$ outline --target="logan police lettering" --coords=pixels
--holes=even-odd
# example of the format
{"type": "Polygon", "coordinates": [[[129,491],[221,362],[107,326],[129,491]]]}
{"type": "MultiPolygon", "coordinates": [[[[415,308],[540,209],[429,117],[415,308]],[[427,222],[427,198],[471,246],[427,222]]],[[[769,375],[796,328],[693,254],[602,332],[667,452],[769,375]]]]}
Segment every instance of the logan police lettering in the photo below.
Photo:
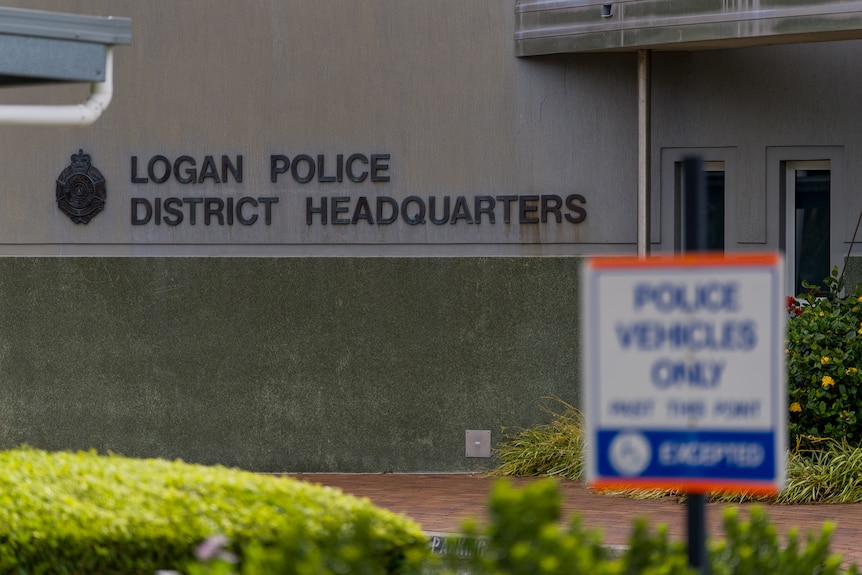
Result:
{"type": "MultiPolygon", "coordinates": [[[[135,195],[131,200],[131,224],[135,226],[153,225],[157,226],[204,225],[232,226],[273,225],[290,210],[295,223],[303,223],[307,226],[387,226],[400,223],[407,226],[521,225],[548,224],[572,225],[582,223],[587,217],[586,198],[581,194],[519,194],[485,193],[469,196],[446,193],[393,197],[383,190],[392,181],[392,154],[355,152],[350,154],[301,153],[289,155],[285,153],[270,154],[266,165],[248,162],[242,154],[202,155],[183,154],[173,157],[158,153],[143,159],[134,154],[130,159],[130,181],[137,190],[167,190],[179,187],[186,191],[175,194],[135,195]],[[235,189],[244,185],[245,169],[249,164],[266,170],[272,191],[236,194],[235,189]],[[295,194],[301,190],[304,195],[301,208],[285,206],[276,209],[281,200],[296,200],[295,194]]],[[[654,297],[660,303],[669,296],[658,292],[654,297]]],[[[705,297],[710,302],[717,297],[708,293],[705,297]]]]}

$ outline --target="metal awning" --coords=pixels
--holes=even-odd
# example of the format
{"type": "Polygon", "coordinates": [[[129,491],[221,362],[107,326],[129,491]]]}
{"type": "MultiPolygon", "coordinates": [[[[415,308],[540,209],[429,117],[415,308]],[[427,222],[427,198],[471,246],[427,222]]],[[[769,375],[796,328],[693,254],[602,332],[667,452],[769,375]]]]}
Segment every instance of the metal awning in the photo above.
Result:
{"type": "Polygon", "coordinates": [[[0,14],[0,84],[15,85],[48,82],[104,82],[106,73],[106,53],[109,46],[131,43],[131,18],[99,17],[2,7],[0,14]]]}
{"type": "Polygon", "coordinates": [[[691,50],[729,48],[773,44],[856,39],[862,39],[862,0],[684,0],[618,0],[601,2],[594,0],[517,0],[515,44],[517,57],[560,53],[653,50],[691,50]]]}
{"type": "Polygon", "coordinates": [[[650,252],[651,80],[651,51],[718,49],[793,43],[862,39],[862,0],[603,0],[516,0],[515,54],[521,57],[563,53],[637,51],[638,67],[638,127],[637,252],[643,258],[650,252]]]}

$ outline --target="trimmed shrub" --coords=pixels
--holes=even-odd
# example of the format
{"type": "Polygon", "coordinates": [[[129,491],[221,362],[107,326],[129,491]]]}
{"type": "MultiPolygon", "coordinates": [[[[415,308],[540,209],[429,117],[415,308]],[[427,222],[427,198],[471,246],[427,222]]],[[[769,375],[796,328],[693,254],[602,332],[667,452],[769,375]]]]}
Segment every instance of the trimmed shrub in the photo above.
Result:
{"type": "Polygon", "coordinates": [[[805,544],[800,543],[798,529],[793,529],[788,535],[787,545],[782,545],[774,525],[770,523],[768,516],[762,508],[752,507],[748,521],[740,520],[734,507],[726,509],[724,519],[725,539],[712,544],[710,560],[712,575],[757,575],[761,574],[792,575],[836,575],[842,573],[858,573],[857,567],[853,565],[848,572],[843,570],[841,556],[829,551],[831,535],[835,528],[834,523],[826,523],[819,533],[808,533],[805,544]]]}
{"type": "Polygon", "coordinates": [[[0,453],[0,573],[131,574],[152,574],[159,569],[182,570],[195,560],[195,550],[202,541],[214,535],[224,535],[230,543],[227,549],[242,561],[243,551],[253,543],[261,550],[277,546],[302,548],[305,553],[332,558],[332,562],[359,561],[369,566],[367,573],[414,573],[425,558],[427,541],[418,526],[405,518],[373,506],[368,500],[345,495],[337,490],[293,480],[228,469],[157,460],[131,459],[113,455],[101,457],[94,452],[54,453],[24,448],[0,453]]]}
{"type": "MultiPolygon", "coordinates": [[[[451,544],[446,547],[458,550],[446,558],[451,572],[466,572],[472,575],[567,575],[571,574],[626,575],[695,575],[688,565],[688,558],[684,542],[670,540],[665,526],[658,526],[654,533],[643,520],[636,521],[626,550],[618,557],[609,557],[598,532],[585,530],[576,514],[566,528],[560,525],[561,498],[554,479],[543,479],[517,490],[504,479],[496,483],[490,497],[488,526],[481,530],[473,523],[465,524],[464,531],[468,546],[451,544]]],[[[828,551],[834,525],[826,524],[820,533],[808,533],[805,543],[800,543],[797,532],[791,532],[786,545],[782,545],[775,529],[762,509],[753,507],[748,520],[741,520],[735,510],[729,508],[724,517],[724,540],[709,542],[709,572],[718,575],[820,575],[859,574],[855,565],[844,571],[840,557],[828,551]]]]}
{"type": "Polygon", "coordinates": [[[554,480],[547,479],[534,482],[520,489],[505,480],[496,481],[488,498],[489,522],[481,531],[474,522],[465,522],[462,545],[451,542],[446,549],[457,549],[456,553],[446,557],[452,571],[461,571],[475,575],[526,575],[566,573],[587,573],[600,575],[613,572],[607,570],[608,555],[601,542],[599,532],[586,530],[576,517],[566,530],[560,526],[561,496],[554,480]]]}
{"type": "Polygon", "coordinates": [[[828,291],[823,295],[818,288],[805,284],[809,291],[797,300],[792,298],[788,302],[787,356],[789,416],[789,428],[792,444],[806,443],[807,437],[845,440],[852,446],[862,445],[862,428],[859,424],[858,411],[862,398],[862,292],[858,286],[852,295],[841,296],[843,280],[835,267],[831,277],[824,280],[828,291]]]}

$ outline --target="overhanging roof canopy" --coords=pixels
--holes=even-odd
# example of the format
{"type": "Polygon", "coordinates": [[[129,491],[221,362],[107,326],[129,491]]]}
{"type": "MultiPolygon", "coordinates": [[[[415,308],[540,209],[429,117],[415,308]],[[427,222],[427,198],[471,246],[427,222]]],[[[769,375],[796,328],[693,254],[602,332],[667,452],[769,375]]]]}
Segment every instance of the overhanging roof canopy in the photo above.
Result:
{"type": "Polygon", "coordinates": [[[689,50],[726,48],[773,44],[854,39],[862,39],[862,0],[690,0],[518,0],[516,6],[516,56],[579,52],[634,51],[642,49],[665,50],[689,50]]]}
{"type": "Polygon", "coordinates": [[[131,22],[130,18],[99,17],[0,7],[0,84],[26,84],[42,82],[104,82],[106,73],[106,53],[108,45],[131,44],[131,22]]]}

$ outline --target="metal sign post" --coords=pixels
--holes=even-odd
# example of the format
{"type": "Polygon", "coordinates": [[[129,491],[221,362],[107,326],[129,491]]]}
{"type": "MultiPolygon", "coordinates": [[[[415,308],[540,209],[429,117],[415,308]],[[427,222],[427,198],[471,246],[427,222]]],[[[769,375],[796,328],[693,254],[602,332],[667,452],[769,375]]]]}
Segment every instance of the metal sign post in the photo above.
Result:
{"type": "MultiPolygon", "coordinates": [[[[683,162],[684,197],[683,202],[685,212],[684,227],[684,252],[701,252],[707,250],[707,232],[708,222],[706,189],[701,159],[697,157],[686,157],[683,162]]],[[[706,540],[706,504],[707,494],[701,492],[687,494],[687,529],[688,539],[687,546],[689,565],[704,575],[708,575],[709,570],[706,540]]]]}

